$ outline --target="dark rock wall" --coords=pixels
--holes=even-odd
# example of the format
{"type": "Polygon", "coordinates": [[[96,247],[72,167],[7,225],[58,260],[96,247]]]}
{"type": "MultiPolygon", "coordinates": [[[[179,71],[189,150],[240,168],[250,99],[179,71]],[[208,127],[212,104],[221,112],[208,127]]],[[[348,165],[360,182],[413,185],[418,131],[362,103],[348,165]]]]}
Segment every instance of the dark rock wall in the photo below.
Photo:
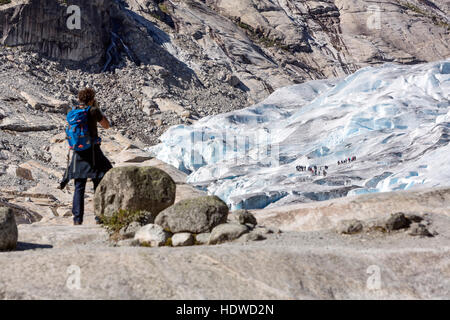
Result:
{"type": "Polygon", "coordinates": [[[27,50],[36,51],[48,57],[68,61],[91,63],[99,63],[104,57],[106,48],[110,40],[111,21],[110,16],[110,10],[115,1],[107,0],[94,0],[90,1],[76,0],[71,1],[70,5],[77,5],[81,7],[81,29],[70,30],[67,26],[67,21],[71,15],[67,13],[67,5],[57,0],[31,0],[0,11],[0,32],[1,38],[0,43],[13,47],[21,47],[27,50]]]}

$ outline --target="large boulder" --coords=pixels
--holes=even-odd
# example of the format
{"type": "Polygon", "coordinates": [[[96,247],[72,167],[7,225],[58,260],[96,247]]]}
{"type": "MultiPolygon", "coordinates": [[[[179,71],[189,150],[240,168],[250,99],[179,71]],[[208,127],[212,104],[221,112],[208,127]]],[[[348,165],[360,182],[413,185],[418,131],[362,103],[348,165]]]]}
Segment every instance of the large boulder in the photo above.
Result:
{"type": "Polygon", "coordinates": [[[18,231],[13,210],[10,208],[0,207],[0,251],[11,250],[15,249],[17,244],[18,236],[18,231]]]}
{"type": "Polygon", "coordinates": [[[94,198],[94,207],[96,216],[105,217],[110,217],[121,209],[131,211],[149,211],[155,216],[163,210],[171,206],[175,202],[176,186],[174,181],[168,174],[161,170],[153,167],[136,167],[130,166],[111,169],[102,180],[96,191],[94,198]]]}
{"type": "Polygon", "coordinates": [[[204,196],[198,198],[183,200],[160,213],[155,219],[155,223],[162,226],[165,229],[173,233],[188,232],[195,234],[209,232],[216,226],[223,223],[226,223],[229,209],[226,204],[216,196],[204,196]]]}

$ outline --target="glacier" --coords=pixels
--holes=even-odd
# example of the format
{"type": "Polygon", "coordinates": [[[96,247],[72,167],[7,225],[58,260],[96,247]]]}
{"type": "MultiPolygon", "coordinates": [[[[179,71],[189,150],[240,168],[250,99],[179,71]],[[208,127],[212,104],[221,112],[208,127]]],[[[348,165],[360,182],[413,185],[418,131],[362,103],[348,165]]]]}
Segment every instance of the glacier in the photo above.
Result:
{"type": "Polygon", "coordinates": [[[450,102],[450,60],[417,65],[386,64],[380,67],[366,67],[343,79],[312,81],[279,89],[262,102],[244,109],[201,119],[192,126],[180,125],[172,127],[160,138],[161,143],[147,149],[158,158],[189,174],[187,182],[220,197],[233,209],[255,209],[304,202],[318,201],[358,194],[450,185],[450,102]],[[312,171],[297,171],[298,166],[323,168],[321,176],[312,171]],[[339,164],[337,162],[356,156],[356,161],[339,164]],[[326,165],[326,175],[322,174],[326,165]]]}

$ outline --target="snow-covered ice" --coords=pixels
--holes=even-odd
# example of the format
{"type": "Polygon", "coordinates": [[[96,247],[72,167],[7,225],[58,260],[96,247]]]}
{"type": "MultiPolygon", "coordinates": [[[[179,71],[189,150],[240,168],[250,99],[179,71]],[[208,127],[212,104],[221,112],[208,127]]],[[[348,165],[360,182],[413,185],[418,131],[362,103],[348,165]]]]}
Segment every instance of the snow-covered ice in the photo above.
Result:
{"type": "Polygon", "coordinates": [[[425,186],[429,187],[450,185],[450,102],[450,60],[413,66],[387,64],[379,68],[366,67],[342,80],[314,81],[279,89],[261,103],[241,110],[202,119],[192,126],[181,125],[170,128],[161,138],[162,143],[149,149],[160,159],[190,174],[187,181],[219,196],[233,208],[260,208],[296,202],[306,202],[363,193],[410,189],[425,186]],[[321,176],[295,170],[297,166],[315,166],[328,166],[327,175],[321,176]],[[336,162],[356,156],[356,161],[340,165],[336,162]]]}

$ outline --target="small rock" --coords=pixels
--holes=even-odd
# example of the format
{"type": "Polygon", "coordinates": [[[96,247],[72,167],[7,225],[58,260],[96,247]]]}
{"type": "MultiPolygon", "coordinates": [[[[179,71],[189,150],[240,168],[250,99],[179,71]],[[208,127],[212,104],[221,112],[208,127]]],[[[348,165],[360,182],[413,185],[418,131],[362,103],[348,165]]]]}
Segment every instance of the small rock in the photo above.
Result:
{"type": "Polygon", "coordinates": [[[157,105],[160,111],[165,112],[174,112],[178,114],[178,115],[182,115],[186,110],[179,104],[169,99],[156,98],[154,101],[157,105]]]}
{"type": "Polygon", "coordinates": [[[392,215],[386,220],[385,225],[386,230],[391,231],[399,230],[401,229],[405,229],[409,227],[411,223],[411,221],[407,219],[403,213],[396,213],[392,215]]]}
{"type": "Polygon", "coordinates": [[[345,220],[339,221],[338,225],[335,230],[339,233],[344,234],[355,234],[361,232],[363,229],[363,225],[360,220],[353,219],[349,220],[345,220]]]}
{"type": "Polygon", "coordinates": [[[195,236],[195,240],[196,244],[203,245],[205,245],[209,243],[209,238],[210,240],[211,233],[200,233],[202,234],[198,234],[195,236]]]}
{"type": "Polygon", "coordinates": [[[414,222],[419,223],[423,221],[425,219],[422,216],[414,214],[406,214],[405,217],[412,222],[414,222]]]}
{"type": "Polygon", "coordinates": [[[266,237],[261,234],[262,233],[256,232],[251,232],[241,236],[237,241],[240,242],[244,242],[259,241],[266,240],[266,237]]]}
{"type": "Polygon", "coordinates": [[[16,172],[16,176],[24,179],[32,181],[34,180],[31,170],[27,169],[28,168],[17,167],[16,172]]]}
{"type": "Polygon", "coordinates": [[[190,233],[177,233],[172,236],[172,246],[176,247],[181,246],[190,246],[194,244],[194,238],[192,234],[190,233]]]}
{"type": "Polygon", "coordinates": [[[410,229],[408,233],[409,235],[414,236],[429,237],[433,237],[433,234],[427,229],[425,225],[418,223],[413,223],[412,225],[411,223],[410,229]]]}
{"type": "Polygon", "coordinates": [[[271,234],[275,233],[274,232],[273,230],[262,226],[257,226],[254,230],[254,232],[256,232],[262,235],[271,234]]]}
{"type": "Polygon", "coordinates": [[[136,222],[132,222],[126,227],[122,228],[119,232],[120,235],[126,239],[134,237],[136,233],[141,227],[140,223],[136,222]]]}
{"type": "Polygon", "coordinates": [[[210,239],[208,244],[217,244],[222,243],[228,241],[232,241],[239,238],[244,234],[249,232],[249,229],[244,225],[233,223],[227,223],[216,226],[212,231],[210,239]]]}
{"type": "Polygon", "coordinates": [[[238,86],[239,85],[241,81],[240,80],[237,76],[233,75],[228,75],[226,79],[226,82],[230,85],[234,87],[238,86]]]}
{"type": "Polygon", "coordinates": [[[238,210],[233,212],[229,215],[229,217],[230,221],[235,222],[237,222],[244,225],[245,224],[249,224],[253,225],[253,227],[257,225],[257,221],[253,214],[246,210],[238,210]]]}
{"type": "Polygon", "coordinates": [[[134,239],[139,241],[140,244],[148,244],[153,247],[164,246],[169,238],[171,234],[165,231],[161,226],[153,224],[148,224],[137,231],[135,235],[134,239]]]}
{"type": "Polygon", "coordinates": [[[18,235],[18,231],[17,227],[14,213],[11,208],[4,207],[0,207],[0,251],[11,250],[15,249],[17,245],[18,235]]]}
{"type": "Polygon", "coordinates": [[[191,117],[191,113],[189,111],[185,110],[186,111],[181,112],[180,116],[184,118],[188,118],[191,117]]]}

